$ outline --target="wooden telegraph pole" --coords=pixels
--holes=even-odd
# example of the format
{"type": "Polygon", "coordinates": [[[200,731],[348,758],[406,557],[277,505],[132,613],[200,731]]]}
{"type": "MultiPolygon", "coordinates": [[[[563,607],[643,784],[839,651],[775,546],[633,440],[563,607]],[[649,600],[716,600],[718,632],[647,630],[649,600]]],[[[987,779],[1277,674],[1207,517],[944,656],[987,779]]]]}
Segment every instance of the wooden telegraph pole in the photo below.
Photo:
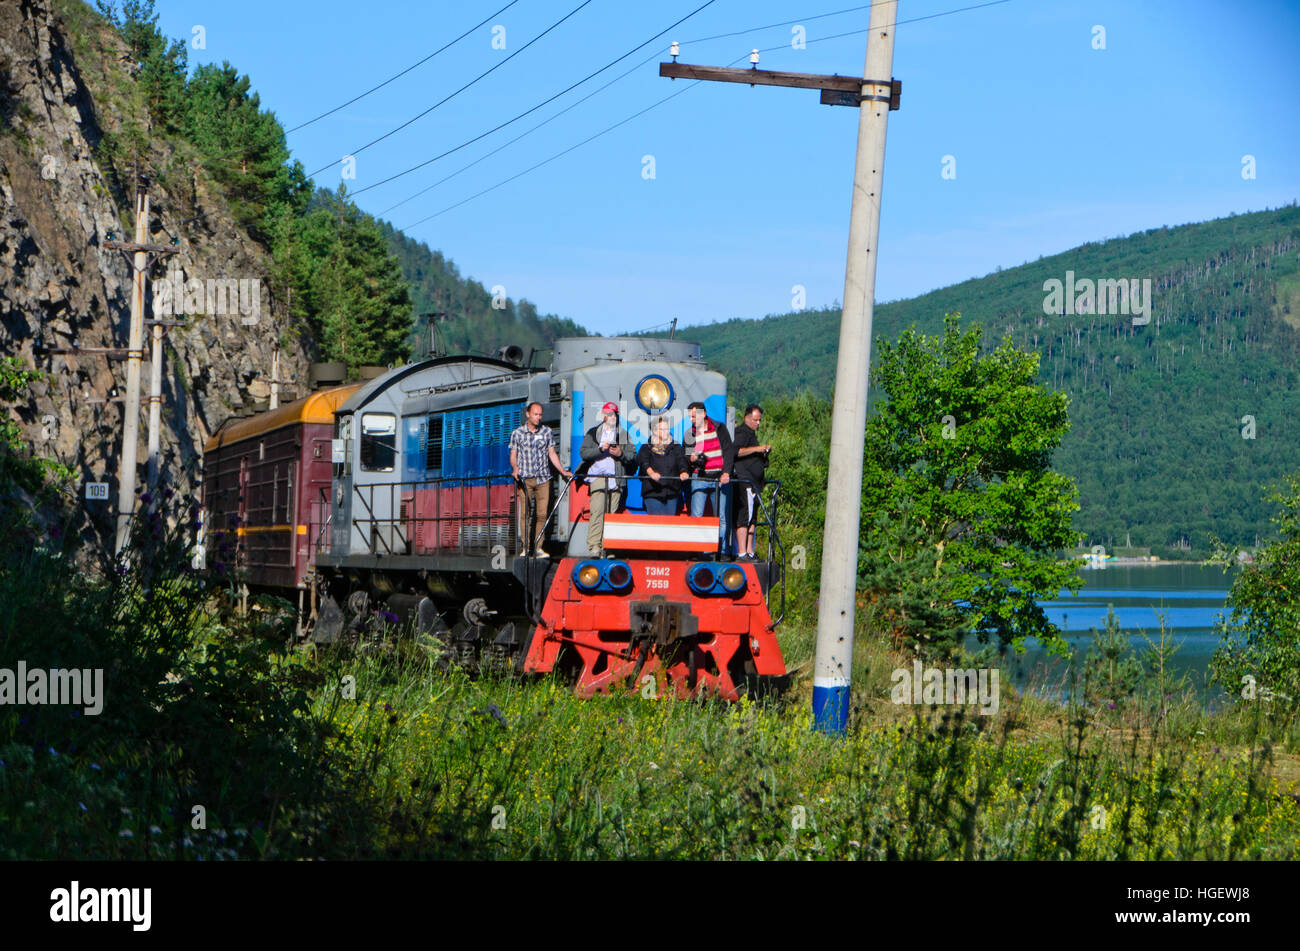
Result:
{"type": "Polygon", "coordinates": [[[860,121],[851,212],[843,308],[834,395],[813,697],[814,729],[835,734],[846,729],[849,711],[863,454],[883,166],[888,112],[900,107],[901,83],[891,78],[870,79],[873,74],[891,76],[897,0],[886,0],[872,4],[863,78],[757,70],[758,50],[751,52],[751,70],[677,64],[678,44],[672,46],[673,63],[660,63],[660,76],[820,89],[822,104],[860,106],[860,121]]]}
{"type": "MultiPolygon", "coordinates": [[[[179,249],[173,246],[147,244],[150,207],[147,178],[142,175],[137,177],[135,208],[135,240],[130,242],[111,240],[104,241],[104,247],[132,253],[133,288],[128,348],[127,380],[122,454],[119,479],[119,492],[115,547],[115,554],[121,554],[130,537],[130,521],[134,511],[140,406],[140,391],[144,322],[145,274],[153,258],[160,255],[176,253],[179,249]]],[[[160,381],[160,325],[154,326],[155,342],[155,379],[160,381]]],[[[151,453],[157,454],[156,428],[150,443],[151,453]]],[[[151,421],[156,427],[157,402],[151,406],[151,421]]]]}

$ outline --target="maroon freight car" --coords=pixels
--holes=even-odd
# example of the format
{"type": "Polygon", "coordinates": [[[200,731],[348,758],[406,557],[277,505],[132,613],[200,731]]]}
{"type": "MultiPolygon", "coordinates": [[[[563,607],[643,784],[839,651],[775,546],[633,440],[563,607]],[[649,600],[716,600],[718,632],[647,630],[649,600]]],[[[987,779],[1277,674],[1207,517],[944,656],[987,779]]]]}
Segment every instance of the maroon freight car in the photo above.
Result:
{"type": "Polygon", "coordinates": [[[318,391],[309,396],[253,417],[230,420],[209,439],[204,448],[203,506],[207,514],[208,549],[214,552],[217,533],[225,532],[236,541],[237,564],[246,570],[249,583],[282,588],[306,589],[316,547],[328,544],[331,480],[331,443],[334,433],[334,413],[362,384],[352,384],[318,391]]]}

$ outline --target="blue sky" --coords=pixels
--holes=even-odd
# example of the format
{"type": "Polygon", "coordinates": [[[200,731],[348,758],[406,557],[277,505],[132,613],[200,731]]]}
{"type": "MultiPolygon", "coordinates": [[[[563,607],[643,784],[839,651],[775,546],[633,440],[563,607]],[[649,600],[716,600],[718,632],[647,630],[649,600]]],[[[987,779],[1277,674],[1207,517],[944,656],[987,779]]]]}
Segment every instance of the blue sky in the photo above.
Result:
{"type": "MultiPolygon", "coordinates": [[[[677,38],[683,62],[726,65],[760,47],[762,68],[861,75],[866,37],[823,38],[866,28],[869,10],[817,17],[858,5],[849,0],[717,0],[670,33],[545,108],[419,171],[357,195],[358,204],[446,254],[467,275],[605,334],[648,329],[676,317],[685,325],[790,311],[794,285],[804,286],[809,308],[841,298],[858,110],[820,105],[816,91],[660,79],[656,65],[677,38]],[[669,101],[503,187],[421,222],[685,88],[669,101]],[[426,193],[386,210],[493,150],[630,69],[629,75],[520,140],[426,193]],[[792,25],[750,30],[786,20],[805,28],[806,49],[794,49],[792,25]],[[698,43],[699,38],[745,30],[743,34],[698,43]]],[[[1017,0],[907,23],[984,0],[900,0],[893,75],[903,81],[903,108],[890,116],[876,297],[882,301],[907,297],[1098,239],[1289,203],[1300,195],[1300,85],[1293,56],[1300,45],[1300,2],[1253,0],[1231,5],[1193,0],[1017,0]],[[1241,175],[1245,155],[1254,156],[1255,179],[1241,175]],[[955,178],[942,177],[945,155],[955,159],[955,178]],[[1097,26],[1104,27],[1105,49],[1093,49],[1097,26]]],[[[358,154],[356,148],[416,115],[509,55],[578,6],[581,0],[519,0],[511,8],[427,63],[346,109],[289,135],[292,153],[327,186],[340,184],[340,156],[357,154],[353,193],[464,142],[535,105],[658,33],[706,0],[594,0],[518,56],[412,125],[358,154]]],[[[201,25],[206,49],[189,49],[190,64],[227,61],[250,77],[264,104],[290,129],[388,78],[499,10],[508,0],[457,3],[159,0],[160,26],[168,36],[192,38],[201,25]]]]}

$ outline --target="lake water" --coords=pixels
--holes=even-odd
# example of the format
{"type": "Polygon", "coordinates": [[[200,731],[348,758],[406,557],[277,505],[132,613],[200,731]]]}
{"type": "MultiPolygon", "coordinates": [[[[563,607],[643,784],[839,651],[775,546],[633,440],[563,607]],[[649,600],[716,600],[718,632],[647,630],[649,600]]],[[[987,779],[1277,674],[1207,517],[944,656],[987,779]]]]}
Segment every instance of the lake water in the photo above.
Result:
{"type": "MultiPolygon", "coordinates": [[[[1166,628],[1178,650],[1170,664],[1175,675],[1186,674],[1203,697],[1211,704],[1222,698],[1222,690],[1208,685],[1209,660],[1221,642],[1214,628],[1219,616],[1228,613],[1224,603],[1234,575],[1219,568],[1190,565],[1114,566],[1080,571],[1084,584],[1077,596],[1064,592],[1056,599],[1038,601],[1050,620],[1059,627],[1080,661],[1091,646],[1093,629],[1104,629],[1108,607],[1112,606],[1120,625],[1139,654],[1148,648],[1143,633],[1158,641],[1161,613],[1165,616],[1166,628]]],[[[1003,660],[1004,677],[1012,677],[1016,687],[1055,697],[1063,696],[1067,664],[1050,656],[1035,642],[1022,656],[1008,650],[1003,660]]]]}

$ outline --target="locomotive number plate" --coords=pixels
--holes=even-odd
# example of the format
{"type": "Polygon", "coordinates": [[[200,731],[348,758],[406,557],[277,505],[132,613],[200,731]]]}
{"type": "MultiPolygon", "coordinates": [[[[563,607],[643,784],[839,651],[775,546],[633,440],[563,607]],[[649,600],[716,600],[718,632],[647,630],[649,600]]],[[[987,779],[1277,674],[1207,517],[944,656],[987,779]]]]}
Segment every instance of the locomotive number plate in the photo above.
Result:
{"type": "Polygon", "coordinates": [[[652,590],[668,590],[670,569],[663,566],[648,566],[645,567],[645,588],[652,590]]]}

